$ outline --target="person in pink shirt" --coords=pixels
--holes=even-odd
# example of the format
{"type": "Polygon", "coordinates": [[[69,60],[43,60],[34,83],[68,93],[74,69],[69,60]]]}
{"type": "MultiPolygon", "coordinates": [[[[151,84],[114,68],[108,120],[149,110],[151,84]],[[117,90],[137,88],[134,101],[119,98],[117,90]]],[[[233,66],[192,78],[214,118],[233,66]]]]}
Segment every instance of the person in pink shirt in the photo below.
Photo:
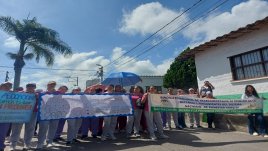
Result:
{"type": "Polygon", "coordinates": [[[135,86],[133,91],[135,92],[131,93],[132,104],[134,109],[134,116],[128,116],[127,121],[127,130],[126,128],[127,134],[127,138],[131,137],[132,130],[133,124],[134,122],[134,134],[136,137],[140,137],[139,130],[140,132],[140,125],[142,113],[144,108],[144,104],[141,102],[144,92],[141,86],[135,86]]]}

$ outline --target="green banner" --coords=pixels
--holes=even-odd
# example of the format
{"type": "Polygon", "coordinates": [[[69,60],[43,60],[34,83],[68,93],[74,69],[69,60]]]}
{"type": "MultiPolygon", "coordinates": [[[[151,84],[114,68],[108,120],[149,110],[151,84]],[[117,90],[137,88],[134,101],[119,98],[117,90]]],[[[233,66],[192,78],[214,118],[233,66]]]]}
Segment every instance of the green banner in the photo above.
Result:
{"type": "Polygon", "coordinates": [[[264,100],[263,103],[263,113],[268,114],[268,100],[264,100]]]}
{"type": "Polygon", "coordinates": [[[152,112],[191,112],[212,113],[222,113],[231,114],[252,113],[262,113],[263,111],[263,106],[266,110],[268,105],[267,101],[264,101],[260,99],[255,100],[245,99],[244,100],[240,99],[205,99],[197,98],[197,96],[191,95],[193,96],[188,95],[182,96],[171,95],[161,94],[150,94],[149,96],[149,100],[150,108],[152,112]]]}

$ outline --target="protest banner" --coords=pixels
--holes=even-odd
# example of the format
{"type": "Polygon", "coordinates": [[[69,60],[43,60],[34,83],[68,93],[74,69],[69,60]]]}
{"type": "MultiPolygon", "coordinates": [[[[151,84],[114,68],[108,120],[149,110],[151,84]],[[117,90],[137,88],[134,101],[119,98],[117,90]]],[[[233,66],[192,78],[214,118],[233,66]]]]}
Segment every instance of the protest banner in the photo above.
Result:
{"type": "Polygon", "coordinates": [[[268,100],[264,100],[263,105],[263,112],[264,114],[268,114],[268,100]]]}
{"type": "Polygon", "coordinates": [[[0,123],[20,123],[29,122],[30,119],[33,111],[33,108],[36,102],[36,97],[34,94],[24,93],[10,92],[4,91],[0,91],[0,123]]]}
{"type": "Polygon", "coordinates": [[[250,113],[262,113],[263,111],[263,102],[261,99],[255,100],[233,100],[227,99],[229,100],[221,99],[206,99],[196,98],[188,96],[178,96],[174,95],[158,94],[150,94],[149,97],[149,102],[151,109],[151,111],[156,112],[156,111],[163,112],[161,111],[176,112],[192,112],[213,113],[225,113],[229,114],[250,113]]]}
{"type": "Polygon", "coordinates": [[[60,95],[46,94],[40,96],[39,117],[40,120],[63,119],[77,118],[94,117],[112,116],[125,115],[133,115],[133,110],[130,97],[129,95],[60,95]]]}

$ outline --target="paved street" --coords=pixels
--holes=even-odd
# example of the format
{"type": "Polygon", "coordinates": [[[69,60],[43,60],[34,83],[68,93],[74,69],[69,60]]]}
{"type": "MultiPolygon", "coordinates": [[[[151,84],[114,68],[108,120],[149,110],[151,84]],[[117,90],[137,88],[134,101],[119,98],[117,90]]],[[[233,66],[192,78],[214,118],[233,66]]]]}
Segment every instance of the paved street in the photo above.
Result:
{"type": "MultiPolygon", "coordinates": [[[[97,151],[114,151],[118,150],[129,151],[185,151],[234,151],[267,151],[268,145],[268,138],[264,138],[260,136],[250,136],[246,133],[234,132],[223,131],[219,130],[197,129],[194,130],[190,129],[183,130],[168,130],[164,132],[171,138],[163,140],[152,141],[146,138],[133,138],[129,139],[125,138],[124,134],[117,134],[118,139],[114,141],[109,141],[101,142],[99,138],[97,139],[90,138],[86,140],[81,143],[74,144],[71,146],[65,146],[65,142],[56,143],[54,147],[45,149],[44,150],[55,150],[75,151],[79,150],[84,151],[92,150],[97,151]]],[[[35,145],[37,141],[35,137],[33,145],[35,145]]],[[[63,138],[66,138],[65,132],[64,134],[63,138]]],[[[22,149],[20,145],[17,149],[22,149]]],[[[8,151],[8,147],[5,149],[8,151]]]]}

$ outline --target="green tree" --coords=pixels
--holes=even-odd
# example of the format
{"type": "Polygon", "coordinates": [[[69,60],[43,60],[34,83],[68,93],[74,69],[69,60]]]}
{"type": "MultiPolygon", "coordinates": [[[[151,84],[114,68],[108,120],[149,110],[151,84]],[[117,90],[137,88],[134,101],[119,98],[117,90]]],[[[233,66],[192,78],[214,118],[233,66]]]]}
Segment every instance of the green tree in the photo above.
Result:
{"type": "MultiPolygon", "coordinates": [[[[185,90],[191,87],[196,88],[198,87],[197,82],[196,70],[194,58],[192,57],[185,59],[175,59],[173,63],[171,64],[169,70],[168,68],[167,72],[164,76],[164,87],[168,88],[169,87],[185,89],[185,90]]],[[[182,52],[182,53],[188,51],[189,49],[188,47],[187,49],[182,52]]]]}
{"type": "Polygon", "coordinates": [[[19,41],[20,45],[19,50],[15,53],[11,52],[7,53],[8,57],[15,60],[14,65],[15,76],[14,79],[14,89],[20,85],[20,80],[22,68],[25,66],[25,60],[30,60],[34,58],[39,63],[40,58],[44,58],[47,65],[52,66],[54,62],[54,52],[59,53],[64,55],[64,56],[73,54],[70,47],[60,39],[59,34],[54,30],[47,28],[43,26],[37,22],[36,18],[30,19],[25,19],[21,22],[10,17],[0,16],[0,28],[8,34],[15,37],[19,41]]]}

